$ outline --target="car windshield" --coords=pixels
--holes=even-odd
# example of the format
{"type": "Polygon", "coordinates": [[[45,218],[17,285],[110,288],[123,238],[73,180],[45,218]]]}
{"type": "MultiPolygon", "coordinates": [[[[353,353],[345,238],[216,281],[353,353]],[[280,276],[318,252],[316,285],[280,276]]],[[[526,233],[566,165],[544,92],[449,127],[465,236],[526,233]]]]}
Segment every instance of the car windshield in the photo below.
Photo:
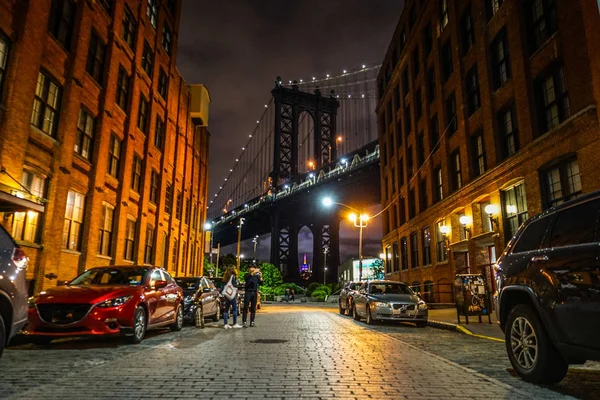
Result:
{"type": "Polygon", "coordinates": [[[187,291],[194,291],[198,289],[200,284],[199,280],[195,278],[175,278],[176,283],[183,289],[187,291]]]}
{"type": "Polygon", "coordinates": [[[398,283],[379,283],[375,284],[370,284],[369,294],[409,294],[409,295],[413,294],[412,290],[406,285],[398,283]]]}
{"type": "Polygon", "coordinates": [[[72,286],[95,285],[121,285],[138,286],[142,284],[146,275],[149,273],[150,268],[132,268],[128,267],[122,268],[109,267],[105,268],[94,268],[87,271],[82,274],[68,284],[72,286]]]}

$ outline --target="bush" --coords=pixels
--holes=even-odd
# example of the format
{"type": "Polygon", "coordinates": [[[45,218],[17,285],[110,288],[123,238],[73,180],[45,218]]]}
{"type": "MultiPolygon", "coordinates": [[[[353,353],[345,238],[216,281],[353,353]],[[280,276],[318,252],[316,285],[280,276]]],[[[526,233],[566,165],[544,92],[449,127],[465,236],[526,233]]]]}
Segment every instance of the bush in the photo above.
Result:
{"type": "Polygon", "coordinates": [[[320,302],[324,302],[328,294],[326,290],[325,291],[323,286],[321,286],[311,294],[311,300],[314,301],[320,302]]]}
{"type": "Polygon", "coordinates": [[[313,282],[308,285],[306,292],[306,296],[311,296],[313,292],[321,286],[321,284],[317,282],[313,282]]]}
{"type": "Polygon", "coordinates": [[[338,284],[336,283],[331,283],[327,285],[330,288],[331,292],[330,294],[335,292],[339,290],[340,288],[338,284]]]}

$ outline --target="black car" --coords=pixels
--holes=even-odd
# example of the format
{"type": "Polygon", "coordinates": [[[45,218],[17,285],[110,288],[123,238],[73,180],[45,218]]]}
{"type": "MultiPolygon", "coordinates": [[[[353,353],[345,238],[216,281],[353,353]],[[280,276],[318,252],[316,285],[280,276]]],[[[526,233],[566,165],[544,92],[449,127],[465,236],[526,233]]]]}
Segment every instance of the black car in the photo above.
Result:
{"type": "Polygon", "coordinates": [[[537,383],[557,383],[565,376],[569,364],[580,364],[588,360],[600,360],[600,233],[599,229],[600,195],[598,191],[548,210],[524,223],[516,233],[497,263],[496,283],[498,288],[496,309],[501,327],[505,334],[505,342],[509,358],[516,372],[526,381],[537,383]]]}
{"type": "Polygon", "coordinates": [[[198,327],[204,327],[204,319],[209,317],[214,321],[219,321],[221,313],[221,304],[219,291],[211,280],[205,277],[183,277],[179,278],[175,278],[176,283],[183,289],[184,297],[184,321],[193,323],[198,327]]]}

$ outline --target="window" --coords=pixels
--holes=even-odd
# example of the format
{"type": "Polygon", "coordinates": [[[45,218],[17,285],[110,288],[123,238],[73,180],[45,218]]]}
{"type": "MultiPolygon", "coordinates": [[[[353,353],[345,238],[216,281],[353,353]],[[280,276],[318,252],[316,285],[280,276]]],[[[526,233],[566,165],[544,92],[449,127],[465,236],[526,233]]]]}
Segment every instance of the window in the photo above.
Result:
{"type": "Polygon", "coordinates": [[[408,206],[409,220],[415,217],[416,213],[415,190],[414,188],[410,188],[408,194],[408,206]]]}
{"type": "Polygon", "coordinates": [[[439,148],[439,140],[440,142],[439,133],[439,126],[438,117],[436,113],[431,119],[430,124],[430,130],[429,134],[430,138],[430,146],[433,152],[437,151],[439,148]]]}
{"type": "Polygon", "coordinates": [[[457,150],[452,153],[451,158],[452,167],[451,169],[453,172],[453,187],[454,191],[460,189],[462,186],[461,164],[460,159],[460,154],[458,150],[457,150]]]}
{"type": "Polygon", "coordinates": [[[158,204],[158,194],[159,176],[158,172],[156,170],[152,169],[151,173],[151,177],[150,198],[150,202],[154,204],[158,204]]]}
{"type": "Polygon", "coordinates": [[[491,232],[492,232],[493,227],[492,226],[492,222],[489,217],[489,216],[485,211],[485,207],[490,204],[491,204],[489,200],[479,204],[480,208],[481,217],[482,223],[482,229],[484,233],[491,232]]]}
{"type": "Polygon", "coordinates": [[[391,258],[392,258],[391,250],[391,246],[386,246],[385,251],[384,257],[385,267],[385,272],[387,273],[391,273],[392,271],[392,262],[391,258]]]}
{"type": "Polygon", "coordinates": [[[6,72],[8,63],[8,59],[10,47],[10,43],[7,37],[3,35],[0,30],[0,97],[1,99],[2,90],[4,79],[6,72]]]}
{"type": "Polygon", "coordinates": [[[404,132],[407,137],[411,132],[412,128],[410,105],[407,105],[404,110],[404,123],[405,125],[404,132]]]}
{"type": "Polygon", "coordinates": [[[425,56],[426,57],[431,53],[433,46],[433,31],[431,23],[429,23],[423,32],[424,57],[425,56]]]}
{"type": "Polygon", "coordinates": [[[392,112],[392,102],[391,98],[388,102],[387,106],[387,110],[386,115],[387,116],[386,123],[386,132],[387,130],[387,126],[391,123],[393,115],[392,112]]]}
{"type": "Polygon", "coordinates": [[[430,67],[427,73],[427,99],[430,103],[434,101],[436,96],[436,86],[435,71],[433,67],[430,67]]]}
{"type": "Polygon", "coordinates": [[[34,102],[31,120],[31,124],[52,137],[56,137],[56,132],[59,116],[59,106],[61,98],[61,87],[51,78],[45,72],[39,71],[35,93],[34,102]]]}
{"type": "Polygon", "coordinates": [[[50,12],[48,32],[67,50],[70,50],[73,26],[74,24],[76,8],[76,4],[71,0],[52,0],[50,12]]]}
{"type": "Polygon", "coordinates": [[[442,68],[443,78],[444,82],[448,81],[453,72],[453,67],[452,52],[451,41],[449,38],[442,48],[442,68]]]}
{"type": "Polygon", "coordinates": [[[400,89],[399,85],[398,85],[394,87],[394,102],[395,110],[394,117],[397,113],[399,109],[400,111],[400,89]]]}
{"type": "Polygon", "coordinates": [[[116,94],[116,103],[123,111],[127,112],[127,107],[129,92],[130,81],[130,77],[122,66],[120,66],[119,69],[117,85],[116,94]]]}
{"type": "Polygon", "coordinates": [[[171,53],[171,49],[172,33],[170,27],[165,23],[163,27],[162,41],[162,45],[168,55],[172,54],[171,53]]]}
{"type": "Polygon", "coordinates": [[[415,105],[415,109],[416,121],[418,121],[422,116],[422,103],[421,88],[418,88],[415,92],[415,99],[414,97],[415,105]]]}
{"type": "Polygon", "coordinates": [[[405,98],[408,94],[409,90],[409,80],[408,69],[405,68],[402,74],[402,87],[403,95],[405,98]]]}
{"type": "Polygon", "coordinates": [[[426,227],[422,229],[422,242],[423,266],[426,266],[431,264],[431,237],[430,228],[426,227]]]}
{"type": "Polygon", "coordinates": [[[402,270],[407,270],[409,265],[408,260],[408,249],[407,238],[402,236],[401,241],[401,266],[402,270]]]}
{"type": "Polygon", "coordinates": [[[88,52],[86,66],[86,71],[101,87],[104,74],[104,68],[106,45],[99,36],[95,30],[92,30],[88,52]]]}
{"type": "Polygon", "coordinates": [[[398,242],[394,242],[392,246],[392,258],[393,272],[396,272],[400,270],[399,249],[398,242]]]}
{"type": "Polygon", "coordinates": [[[528,219],[528,214],[526,197],[524,185],[525,184],[521,183],[509,189],[501,191],[502,211],[504,223],[505,239],[506,244],[513,237],[520,225],[528,219]]]}
{"type": "Polygon", "coordinates": [[[418,45],[414,50],[412,54],[412,71],[413,79],[415,79],[418,75],[420,71],[420,67],[419,50],[418,45]]]}
{"type": "Polygon", "coordinates": [[[469,116],[476,112],[480,107],[481,103],[480,102],[479,80],[477,70],[477,66],[476,64],[468,71],[466,78],[467,104],[467,108],[469,116]]]}
{"type": "Polygon", "coordinates": [[[471,5],[468,5],[465,9],[461,18],[461,28],[462,50],[463,54],[465,54],[473,47],[475,40],[475,35],[473,23],[471,13],[471,5]]]}
{"type": "Polygon", "coordinates": [[[90,161],[92,156],[92,144],[94,140],[95,122],[95,118],[91,114],[91,113],[82,107],[80,109],[77,130],[77,135],[74,147],[74,152],[86,160],[90,161]]]}
{"type": "Polygon", "coordinates": [[[417,234],[418,233],[414,232],[410,234],[411,255],[411,268],[414,269],[419,267],[418,252],[418,239],[417,234]]]}
{"type": "Polygon", "coordinates": [[[530,0],[525,6],[528,22],[526,26],[529,30],[528,34],[529,38],[530,50],[532,53],[542,46],[558,28],[557,23],[557,18],[555,4],[555,0],[530,0]]]}
{"type": "Polygon", "coordinates": [[[152,78],[153,66],[154,60],[154,56],[153,49],[147,41],[144,41],[144,46],[142,58],[141,63],[143,69],[148,77],[152,78]]]}
{"type": "Polygon", "coordinates": [[[148,126],[148,121],[149,103],[141,93],[140,95],[137,126],[139,130],[145,134],[147,134],[148,126]]]}
{"type": "Polygon", "coordinates": [[[187,244],[184,240],[183,242],[182,249],[182,260],[181,271],[184,272],[185,272],[187,265],[187,244]]]}
{"type": "Polygon", "coordinates": [[[538,117],[540,124],[541,132],[544,133],[556,127],[563,121],[570,116],[570,107],[564,69],[561,64],[556,64],[544,75],[537,79],[536,84],[536,97],[538,112],[538,117]]]}
{"type": "Polygon", "coordinates": [[[408,175],[409,181],[415,173],[414,169],[413,154],[412,146],[409,146],[407,150],[407,169],[408,175]]]}
{"type": "Polygon", "coordinates": [[[197,228],[198,215],[197,210],[198,210],[196,206],[197,205],[193,205],[192,220],[192,228],[195,229],[197,228]]]}
{"type": "Polygon", "coordinates": [[[399,201],[399,221],[400,225],[402,225],[406,223],[406,206],[405,202],[406,202],[404,197],[401,197],[399,201]]]}
{"type": "Polygon", "coordinates": [[[434,183],[435,181],[433,196],[434,194],[434,202],[438,202],[442,200],[443,200],[444,196],[443,191],[443,178],[442,171],[441,167],[436,167],[434,170],[434,183]]]}
{"type": "Polygon", "coordinates": [[[190,212],[191,214],[190,207],[190,199],[188,198],[186,198],[185,203],[185,222],[188,226],[189,225],[190,219],[190,212]]]}
{"type": "Polygon", "coordinates": [[[136,230],[136,223],[135,219],[128,218],[126,222],[125,246],[124,251],[124,255],[123,257],[125,260],[134,261],[135,238],[136,230]]]}
{"type": "Polygon", "coordinates": [[[504,0],[486,0],[486,5],[487,17],[489,21],[498,11],[504,0]]]}
{"type": "Polygon", "coordinates": [[[131,189],[140,194],[141,181],[142,165],[142,160],[139,155],[134,153],[133,159],[132,174],[131,185],[131,189]]]}
{"type": "Polygon", "coordinates": [[[144,264],[153,264],[154,252],[154,227],[148,224],[146,228],[145,248],[144,259],[144,264]]]}
{"type": "Polygon", "coordinates": [[[165,200],[164,211],[165,213],[170,215],[172,211],[173,195],[173,188],[171,184],[167,183],[165,194],[165,200]]]}
{"type": "Polygon", "coordinates": [[[522,233],[519,239],[513,249],[513,253],[520,253],[539,249],[547,232],[551,218],[545,217],[530,223],[522,233]]]}
{"type": "Polygon", "coordinates": [[[391,172],[391,177],[392,193],[396,193],[397,189],[396,182],[397,182],[396,178],[395,171],[394,167],[392,167],[391,172]]]}
{"type": "Polygon", "coordinates": [[[495,90],[504,85],[511,77],[509,50],[506,33],[506,28],[503,28],[497,35],[493,41],[491,47],[493,82],[495,90]]]}
{"type": "Polygon", "coordinates": [[[157,0],[148,0],[147,3],[147,8],[146,13],[149,20],[153,28],[155,29],[157,28],[158,12],[157,0]]]}
{"type": "Polygon", "coordinates": [[[100,3],[104,8],[108,15],[112,17],[114,8],[114,0],[99,0],[100,3]]]}
{"type": "Polygon", "coordinates": [[[519,149],[518,135],[515,123],[514,112],[514,108],[511,106],[500,111],[497,116],[500,135],[500,141],[502,160],[515,154],[519,149]]]}
{"type": "Polygon", "coordinates": [[[159,149],[159,150],[164,151],[164,141],[165,129],[164,124],[161,118],[157,115],[156,120],[155,129],[154,146],[159,149]]]}
{"type": "Polygon", "coordinates": [[[133,50],[135,45],[136,20],[129,8],[125,5],[124,11],[123,18],[121,35],[122,39],[126,42],[130,49],[133,50]]]}
{"type": "Polygon", "coordinates": [[[109,148],[108,169],[108,174],[116,178],[118,178],[120,166],[121,148],[121,141],[114,133],[111,137],[109,148]]]}
{"type": "Polygon", "coordinates": [[[419,197],[420,201],[420,212],[422,212],[427,209],[428,205],[427,184],[427,180],[428,179],[424,178],[420,181],[419,197]]]}
{"type": "Polygon", "coordinates": [[[473,176],[477,177],[481,175],[485,172],[486,168],[485,153],[484,151],[483,134],[480,132],[471,137],[471,144],[472,164],[473,176]]]}
{"type": "Polygon", "coordinates": [[[166,99],[168,87],[168,78],[166,74],[163,70],[162,67],[159,72],[158,92],[163,99],[166,99]]]}
{"type": "Polygon", "coordinates": [[[425,140],[423,132],[422,132],[418,135],[417,142],[417,150],[418,164],[420,168],[425,162],[426,157],[425,140]]]}
{"type": "Polygon", "coordinates": [[[398,163],[398,182],[399,186],[403,186],[405,181],[404,178],[404,165],[403,160],[401,157],[398,163]]]}
{"type": "Polygon", "coordinates": [[[440,220],[436,225],[436,245],[437,261],[438,263],[447,261],[447,255],[446,236],[440,232],[440,228],[446,225],[445,220],[440,220]]]}
{"type": "Polygon", "coordinates": [[[401,122],[399,121],[397,121],[396,126],[396,145],[398,148],[402,146],[403,142],[402,135],[402,131],[401,122]]]}
{"type": "Polygon", "coordinates": [[[111,256],[112,235],[113,225],[113,221],[114,209],[110,204],[103,203],[102,207],[101,222],[100,226],[99,243],[99,247],[98,254],[106,256],[111,256]]]}
{"type": "MultiPolygon", "coordinates": [[[[40,236],[41,220],[39,212],[30,211],[25,212],[15,212],[13,220],[12,233],[13,237],[17,240],[35,243],[40,243],[41,238],[40,236]]],[[[23,171],[21,181],[21,185],[29,191],[34,196],[40,199],[45,198],[45,193],[46,179],[28,171],[23,171]]]]}
{"type": "Polygon", "coordinates": [[[84,215],[84,197],[82,194],[69,190],[67,200],[63,230],[63,236],[62,247],[70,250],[81,251],[81,232],[84,215]]]}
{"type": "Polygon", "coordinates": [[[597,216],[600,205],[600,201],[596,200],[586,202],[580,205],[568,208],[559,213],[553,227],[550,237],[549,247],[560,247],[580,244],[591,243],[595,241],[596,219],[592,216],[597,216]]]}
{"type": "Polygon", "coordinates": [[[446,0],[441,0],[440,3],[440,30],[443,31],[448,24],[449,20],[448,1],[446,0]]]}
{"type": "Polygon", "coordinates": [[[173,243],[172,258],[172,265],[174,270],[177,270],[178,258],[178,252],[179,248],[178,247],[178,243],[177,239],[174,239],[173,243]]]}
{"type": "Polygon", "coordinates": [[[578,197],[582,192],[580,173],[577,158],[572,157],[564,159],[541,171],[541,179],[544,192],[543,200],[545,208],[556,206],[564,202],[578,197]]]}
{"type": "Polygon", "coordinates": [[[457,112],[455,95],[453,92],[446,101],[446,129],[449,135],[451,135],[456,132],[457,128],[457,116],[456,112],[457,112]]]}

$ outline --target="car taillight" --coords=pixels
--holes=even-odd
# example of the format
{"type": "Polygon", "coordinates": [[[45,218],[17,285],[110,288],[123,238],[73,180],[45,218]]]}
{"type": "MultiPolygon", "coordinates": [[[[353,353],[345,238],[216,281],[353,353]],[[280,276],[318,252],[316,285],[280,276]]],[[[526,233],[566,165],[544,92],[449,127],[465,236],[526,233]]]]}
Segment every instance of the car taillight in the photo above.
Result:
{"type": "Polygon", "coordinates": [[[19,248],[15,247],[13,251],[12,260],[17,267],[21,269],[26,269],[29,259],[24,252],[24,251],[19,248]]]}

